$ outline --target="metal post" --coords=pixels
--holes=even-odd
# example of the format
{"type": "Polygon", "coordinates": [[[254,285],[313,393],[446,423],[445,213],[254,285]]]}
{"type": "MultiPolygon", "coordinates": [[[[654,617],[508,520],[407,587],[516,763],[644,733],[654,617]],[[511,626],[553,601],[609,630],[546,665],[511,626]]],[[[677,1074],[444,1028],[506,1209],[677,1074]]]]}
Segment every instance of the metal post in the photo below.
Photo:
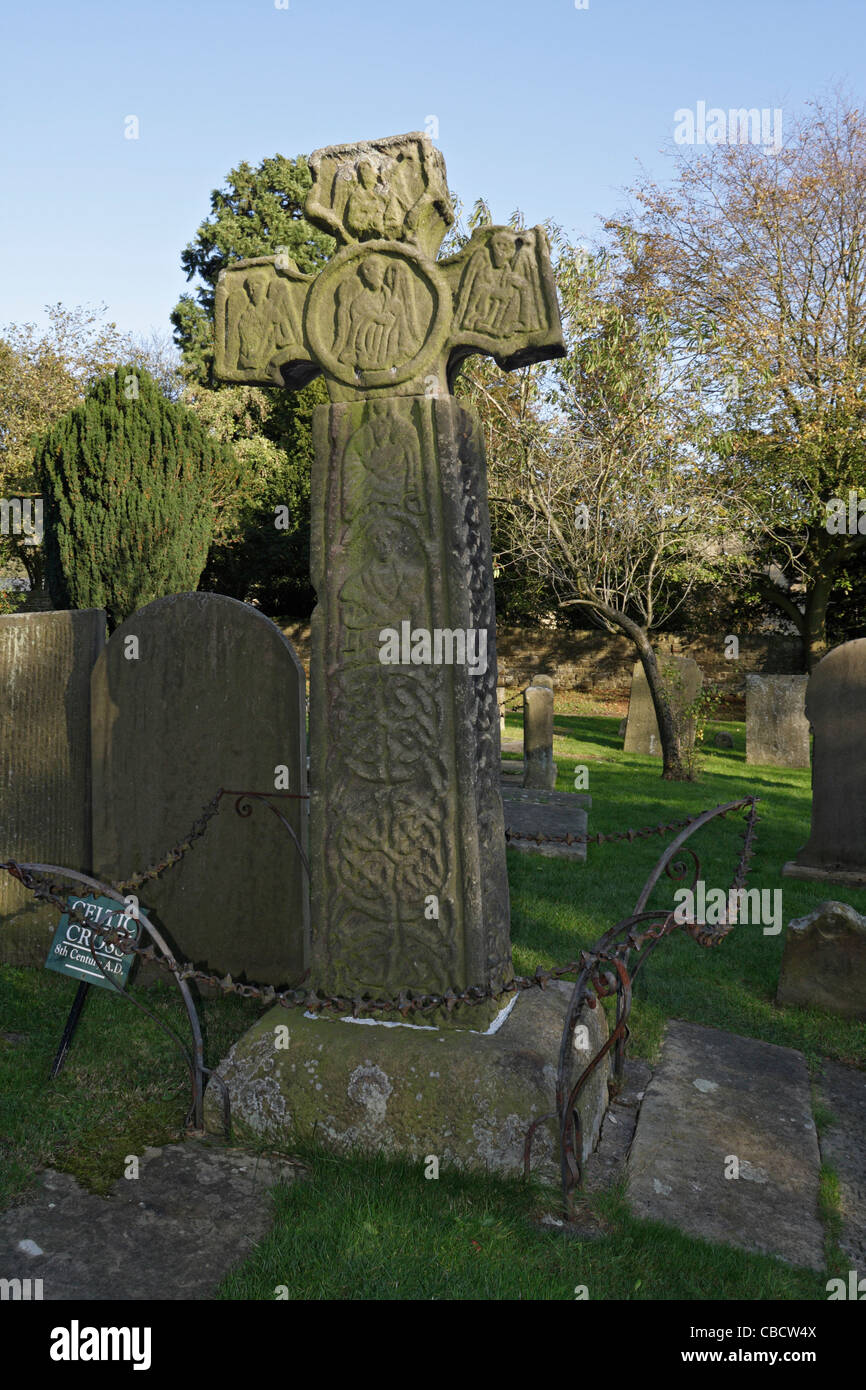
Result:
{"type": "Polygon", "coordinates": [[[71,1009],[66,1022],[57,1053],[54,1059],[50,1073],[50,1079],[56,1078],[62,1068],[77,1027],[84,1002],[92,986],[85,982],[80,982],[71,1009]]]}

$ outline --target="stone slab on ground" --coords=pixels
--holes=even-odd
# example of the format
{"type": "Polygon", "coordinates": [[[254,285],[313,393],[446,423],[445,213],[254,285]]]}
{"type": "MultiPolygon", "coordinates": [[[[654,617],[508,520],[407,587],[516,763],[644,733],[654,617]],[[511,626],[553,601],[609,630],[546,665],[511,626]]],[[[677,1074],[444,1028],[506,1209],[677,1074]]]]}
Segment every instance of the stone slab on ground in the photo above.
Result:
{"type": "MultiPolygon", "coordinates": [[[[591,796],[583,793],[564,793],[534,788],[526,789],[506,785],[502,786],[502,794],[506,828],[521,836],[541,834],[547,836],[585,836],[587,829],[587,812],[591,805],[591,796]]],[[[549,857],[564,857],[582,862],[586,860],[587,844],[546,843],[523,839],[510,839],[506,842],[512,848],[549,857]]]]}
{"type": "Polygon", "coordinates": [[[668,1026],[658,1066],[644,1097],[628,1164],[628,1197],[636,1215],[675,1226],[690,1235],[781,1258],[814,1269],[824,1268],[824,1231],[818,1212],[820,1156],[812,1113],[808,1072],[801,1052],[689,1023],[673,1022],[668,1026]],[[740,1178],[724,1177],[731,1155],[739,1160],[740,1178]]]}
{"type": "MultiPolygon", "coordinates": [[[[232,1049],[217,1069],[229,1087],[233,1120],[288,1144],[310,1137],[339,1153],[356,1147],[367,1152],[403,1155],[418,1162],[435,1153],[443,1166],[519,1176],[523,1170],[524,1141],[531,1122],[554,1111],[558,1054],[572,986],[558,982],[520,992],[486,1032],[471,1031],[471,1007],[447,1027],[314,1016],[276,1006],[263,1015],[232,1049]]],[[[596,1142],[607,1101],[608,1058],[593,1073],[579,1100],[586,1155],[596,1142]]],[[[552,1118],[538,1127],[532,1149],[532,1173],[543,1181],[558,1182],[560,1158],[557,1128],[552,1118]]],[[[571,1075],[575,1080],[608,1037],[604,1010],[584,1008],[579,1021],[586,1026],[588,1049],[574,1049],[571,1075]]],[[[219,1094],[211,1086],[205,1096],[205,1122],[214,1131],[223,1123],[219,1094]]]]}
{"type": "Polygon", "coordinates": [[[211,1298],[222,1278],[270,1231],[273,1217],[268,1190],[279,1183],[295,1180],[303,1171],[298,1164],[219,1145],[209,1140],[194,1140],[160,1149],[147,1149],[141,1157],[139,1179],[119,1178],[107,1198],[86,1192],[70,1174],[49,1170],[42,1174],[37,1192],[0,1215],[0,1264],[5,1278],[42,1279],[44,1300],[199,1300],[211,1298]]]}
{"type": "Polygon", "coordinates": [[[622,1082],[616,1091],[611,1084],[611,1101],[603,1122],[597,1147],[587,1158],[584,1167],[584,1188],[587,1192],[606,1191],[613,1187],[624,1173],[629,1151],[633,1141],[642,1101],[653,1074],[651,1065],[644,1060],[625,1057],[622,1082]]]}
{"type": "Polygon", "coordinates": [[[522,787],[525,767],[523,760],[511,759],[502,759],[500,770],[500,790],[507,786],[522,787]]]}
{"type": "Polygon", "coordinates": [[[852,1268],[866,1275],[866,1150],[863,1145],[866,1134],[866,1072],[827,1060],[818,1087],[820,1098],[833,1114],[833,1122],[823,1131],[820,1142],[822,1159],[834,1169],[838,1176],[841,1202],[842,1231],[838,1242],[851,1263],[852,1268]]]}

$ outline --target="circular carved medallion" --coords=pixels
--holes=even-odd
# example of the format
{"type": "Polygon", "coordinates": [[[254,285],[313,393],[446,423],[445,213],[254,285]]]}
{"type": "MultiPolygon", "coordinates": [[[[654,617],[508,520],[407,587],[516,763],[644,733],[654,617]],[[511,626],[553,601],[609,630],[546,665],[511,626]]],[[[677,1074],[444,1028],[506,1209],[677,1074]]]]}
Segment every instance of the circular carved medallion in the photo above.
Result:
{"type": "Polygon", "coordinates": [[[366,389],[402,384],[421,374],[440,352],[447,335],[451,311],[451,295],[447,284],[435,264],[402,243],[380,240],[351,245],[337,254],[321,272],[310,293],[305,316],[305,330],[314,355],[327,373],[346,385],[366,389]]]}

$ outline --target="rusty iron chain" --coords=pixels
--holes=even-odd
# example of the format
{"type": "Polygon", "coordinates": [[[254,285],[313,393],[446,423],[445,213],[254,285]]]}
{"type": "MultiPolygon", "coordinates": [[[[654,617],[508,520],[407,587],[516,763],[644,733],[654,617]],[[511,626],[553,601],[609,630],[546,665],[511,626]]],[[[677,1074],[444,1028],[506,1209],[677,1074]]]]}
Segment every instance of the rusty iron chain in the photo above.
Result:
{"type": "Polygon", "coordinates": [[[506,698],[501,702],[502,708],[514,704],[515,704],[523,698],[525,688],[506,698]]]}
{"type": "MultiPolygon", "coordinates": [[[[462,991],[448,990],[443,993],[409,997],[404,991],[393,999],[363,999],[346,996],[325,996],[301,987],[279,991],[272,986],[237,983],[228,973],[223,977],[197,970],[190,963],[178,964],[171,955],[160,953],[153,945],[140,947],[124,932],[119,930],[100,932],[101,939],[183,978],[243,997],[260,999],[266,1005],[278,1004],[287,1008],[304,1006],[308,1012],[350,1014],[355,1018],[367,1013],[429,1014],[444,1007],[449,1014],[458,1004],[474,1005],[504,998],[529,988],[544,987],[550,982],[618,958],[622,950],[636,949],[655,937],[666,935],[681,926],[702,945],[717,945],[732,928],[733,923],[713,927],[698,923],[676,923],[669,911],[662,920],[638,933],[630,932],[623,944],[612,953],[581,951],[577,959],[546,970],[539,966],[532,977],[516,976],[499,988],[474,986],[462,991]]],[[[157,865],[113,887],[120,892],[139,885],[177,863],[203,835],[225,792],[221,788],[196,822],[186,840],[180,842],[157,865]]],[[[21,869],[13,860],[2,866],[37,897],[69,913],[68,901],[54,891],[58,885],[46,884],[43,875],[21,869]]],[[[744,844],[731,887],[742,888],[748,874],[757,815],[755,798],[745,798],[742,805],[750,808],[743,837],[744,844]]],[[[630,840],[687,826],[699,817],[690,817],[685,820],[636,831],[614,832],[599,839],[611,841],[630,840]]],[[[615,992],[616,984],[602,976],[594,983],[600,996],[615,992]]],[[[85,921],[79,912],[71,912],[76,920],[85,921]]]]}
{"type": "MultiPolygon", "coordinates": [[[[213,798],[203,809],[202,813],[194,823],[185,839],[180,841],[159,861],[132,877],[112,885],[121,893],[134,892],[144,884],[152,880],[182,860],[196,842],[204,835],[211,820],[218,810],[223,796],[234,796],[240,801],[252,794],[244,792],[238,792],[220,788],[213,798]]],[[[308,800],[309,794],[297,794],[273,791],[266,794],[272,797],[308,800]]]]}
{"type": "MultiPolygon", "coordinates": [[[[113,885],[121,893],[132,893],[182,860],[196,842],[205,834],[210,821],[217,811],[223,795],[240,795],[226,792],[222,787],[205,807],[185,838],[181,840],[160,860],[138,873],[113,885]]],[[[524,840],[536,843],[593,844],[622,841],[632,841],[684,828],[698,817],[690,817],[679,821],[661,823],[655,826],[589,835],[568,834],[561,836],[547,835],[542,832],[524,833],[505,827],[506,844],[511,840],[524,840]]],[[[268,793],[277,797],[280,793],[268,793]]]]}
{"type": "Polygon", "coordinates": [[[684,828],[700,817],[694,816],[682,820],[639,829],[582,835],[568,833],[564,835],[549,835],[539,831],[534,833],[513,831],[507,825],[505,830],[506,842],[519,839],[535,843],[592,844],[600,844],[608,842],[632,841],[684,828]]]}
{"type": "Polygon", "coordinates": [[[218,810],[224,789],[220,788],[211,801],[207,804],[184,840],[177,843],[161,860],[135,875],[114,885],[122,894],[133,893],[144,884],[152,880],[184,858],[196,841],[204,835],[211,820],[218,810]]]}

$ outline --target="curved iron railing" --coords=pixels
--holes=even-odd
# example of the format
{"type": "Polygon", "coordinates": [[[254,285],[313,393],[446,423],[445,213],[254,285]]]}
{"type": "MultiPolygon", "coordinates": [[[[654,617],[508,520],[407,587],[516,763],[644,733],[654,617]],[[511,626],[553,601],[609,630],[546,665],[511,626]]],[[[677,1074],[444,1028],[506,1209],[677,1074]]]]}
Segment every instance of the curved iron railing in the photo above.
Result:
{"type": "MultiPolygon", "coordinates": [[[[574,1191],[583,1181],[583,1135],[578,1103],[580,1094],[593,1072],[611,1050],[615,1048],[614,1075],[622,1075],[634,979],[660,940],[681,928],[704,946],[718,945],[735,925],[727,921],[714,929],[696,921],[676,921],[673,909],[646,910],[646,902],[663,873],[681,882],[688,876],[688,861],[674,859],[687,840],[715,818],[749,806],[743,849],[731,888],[741,887],[747,873],[757,815],[757,798],[751,796],[705,811],[677,836],[660,857],[641,890],[632,913],[606,932],[590,950],[580,954],[580,971],[572,992],[564,1025],[557,1068],[556,1110],[538,1117],[528,1129],[524,1150],[524,1173],[529,1176],[533,1138],[540,1125],[554,1118],[558,1123],[560,1147],[560,1173],[566,1216],[573,1215],[574,1191]],[[616,995],[616,1019],[607,1039],[573,1083],[571,1079],[575,1029],[585,1006],[595,1008],[600,998],[616,995]],[[643,951],[633,969],[628,968],[631,951],[643,951]]],[[[691,845],[685,850],[694,865],[690,887],[694,890],[700,875],[700,860],[691,845]]]]}
{"type": "MultiPolygon", "coordinates": [[[[749,796],[707,810],[688,822],[656,862],[639,895],[632,913],[606,932],[589,951],[581,952],[578,960],[549,970],[538,969],[533,979],[515,979],[509,988],[526,989],[577,972],[565,1019],[557,1068],[555,1110],[533,1120],[524,1143],[524,1172],[529,1175],[533,1139],[540,1125],[554,1118],[558,1123],[561,1180],[566,1215],[573,1215],[574,1189],[582,1183],[583,1135],[578,1103],[582,1089],[604,1058],[614,1049],[614,1073],[621,1076],[635,977],[659,941],[681,927],[704,946],[718,945],[735,925],[727,920],[715,929],[694,921],[676,921],[673,909],[645,909],[650,895],[663,874],[682,882],[688,875],[688,860],[674,858],[692,835],[715,819],[748,806],[744,843],[731,891],[744,885],[757,819],[757,797],[749,796]],[[573,1082],[571,1075],[575,1030],[584,1007],[596,1008],[599,999],[616,994],[616,1015],[609,1037],[573,1082]],[[628,971],[631,951],[642,952],[632,971],[628,971]]],[[[278,993],[272,988],[220,980],[175,961],[161,933],[139,908],[136,913],[162,957],[141,949],[122,933],[104,933],[105,940],[115,940],[123,950],[156,960],[172,972],[187,1010],[192,1037],[192,1053],[168,1026],[103,971],[114,988],[160,1026],[180,1049],[191,1075],[193,1098],[190,1116],[197,1130],[202,1129],[205,1076],[222,1087],[226,1138],[230,1137],[230,1106],[228,1089],[218,1073],[204,1066],[201,1028],[187,979],[218,985],[225,991],[291,1006],[333,1004],[345,1009],[352,1001],[308,998],[302,989],[278,993]]],[[[299,794],[219,790],[187,837],[157,864],[118,886],[61,866],[10,861],[0,864],[27,889],[67,913],[70,905],[55,891],[57,884],[40,885],[32,876],[60,877],[83,884],[125,906],[124,894],[177,863],[205,831],[223,796],[234,796],[236,813],[245,818],[252,814],[252,802],[263,801],[289,831],[308,874],[309,864],[296,834],[284,816],[269,803],[271,797],[299,794]]],[[[366,1011],[405,1011],[414,1003],[438,1007],[444,1000],[365,1001],[366,1011]]],[[[445,1002],[479,1003],[488,996],[484,990],[471,989],[458,996],[449,991],[445,1002]]],[[[690,845],[684,852],[693,861],[692,890],[700,878],[700,860],[690,845]]],[[[629,840],[670,827],[661,826],[647,832],[622,832],[604,838],[629,840]]]]}

